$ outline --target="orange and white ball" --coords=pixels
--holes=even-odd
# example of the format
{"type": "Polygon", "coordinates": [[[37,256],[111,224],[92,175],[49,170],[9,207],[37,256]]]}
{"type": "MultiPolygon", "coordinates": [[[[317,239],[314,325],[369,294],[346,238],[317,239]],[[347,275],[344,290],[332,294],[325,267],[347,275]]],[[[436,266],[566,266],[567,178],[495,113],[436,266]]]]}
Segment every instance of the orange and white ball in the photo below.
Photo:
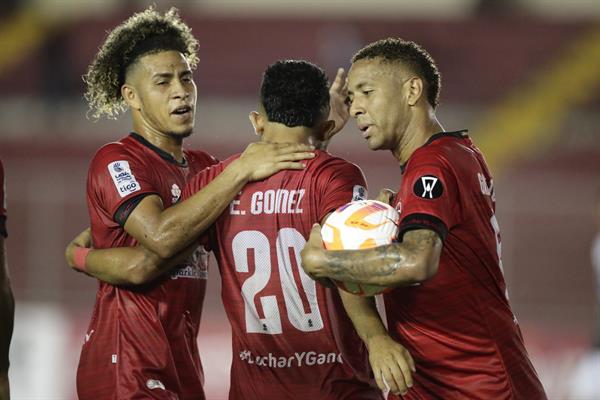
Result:
{"type": "MultiPolygon", "coordinates": [[[[354,250],[371,248],[392,243],[398,234],[399,214],[394,208],[382,202],[374,200],[361,200],[348,203],[331,213],[322,226],[321,232],[325,248],[331,250],[354,250]]],[[[334,281],[340,288],[351,293],[364,296],[371,296],[384,292],[387,288],[382,286],[359,284],[351,282],[344,282],[334,281]]]]}

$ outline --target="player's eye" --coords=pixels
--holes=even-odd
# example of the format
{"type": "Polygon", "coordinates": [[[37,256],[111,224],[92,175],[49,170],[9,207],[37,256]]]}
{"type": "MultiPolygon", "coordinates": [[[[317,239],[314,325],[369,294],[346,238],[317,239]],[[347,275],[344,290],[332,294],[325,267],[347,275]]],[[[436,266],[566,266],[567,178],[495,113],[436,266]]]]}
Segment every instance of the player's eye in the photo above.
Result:
{"type": "Polygon", "coordinates": [[[353,100],[352,98],[348,96],[348,97],[345,98],[344,103],[348,106],[350,106],[352,104],[353,100]]]}

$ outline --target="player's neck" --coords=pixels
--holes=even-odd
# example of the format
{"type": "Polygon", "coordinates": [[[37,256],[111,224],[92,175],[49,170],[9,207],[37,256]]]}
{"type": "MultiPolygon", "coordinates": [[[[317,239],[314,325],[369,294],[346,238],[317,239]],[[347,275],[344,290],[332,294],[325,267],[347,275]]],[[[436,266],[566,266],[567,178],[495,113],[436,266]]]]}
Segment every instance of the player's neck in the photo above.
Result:
{"type": "Polygon", "coordinates": [[[175,137],[162,132],[160,132],[147,126],[134,123],[134,131],[153,145],[159,148],[172,156],[176,161],[183,162],[183,146],[182,148],[183,137],[175,137]]]}
{"type": "Polygon", "coordinates": [[[265,129],[260,140],[277,143],[302,143],[309,144],[309,139],[313,134],[313,129],[306,127],[288,127],[282,124],[269,124],[265,129]]]}
{"type": "Polygon", "coordinates": [[[431,136],[444,130],[437,118],[433,109],[428,108],[419,111],[411,120],[406,128],[404,133],[401,137],[398,145],[393,151],[394,157],[398,160],[401,165],[407,162],[410,157],[416,150],[424,145],[428,141],[431,136]]]}

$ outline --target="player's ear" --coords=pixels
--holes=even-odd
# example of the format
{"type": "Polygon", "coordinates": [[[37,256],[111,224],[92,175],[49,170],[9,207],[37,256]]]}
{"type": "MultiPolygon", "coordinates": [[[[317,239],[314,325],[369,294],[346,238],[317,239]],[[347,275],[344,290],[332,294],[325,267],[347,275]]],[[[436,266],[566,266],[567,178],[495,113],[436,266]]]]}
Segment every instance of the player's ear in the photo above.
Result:
{"type": "Polygon", "coordinates": [[[423,94],[423,82],[421,78],[416,77],[412,77],[406,84],[407,94],[407,103],[411,106],[416,105],[423,94]]]}
{"type": "Polygon", "coordinates": [[[257,136],[261,137],[264,131],[264,119],[262,115],[258,112],[256,111],[252,111],[249,115],[249,119],[257,136]]]}
{"type": "Polygon", "coordinates": [[[124,100],[128,105],[132,109],[140,110],[140,102],[134,87],[127,83],[126,83],[121,86],[121,94],[124,100]]]}

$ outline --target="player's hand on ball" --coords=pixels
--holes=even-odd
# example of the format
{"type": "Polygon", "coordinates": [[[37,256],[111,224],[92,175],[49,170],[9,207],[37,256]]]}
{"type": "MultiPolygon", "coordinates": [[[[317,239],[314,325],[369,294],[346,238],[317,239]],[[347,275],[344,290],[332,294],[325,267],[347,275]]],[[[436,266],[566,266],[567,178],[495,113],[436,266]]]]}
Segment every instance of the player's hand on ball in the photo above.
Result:
{"type": "Polygon", "coordinates": [[[315,158],[313,146],[304,144],[290,143],[255,142],[248,145],[246,149],[242,154],[239,159],[231,163],[250,181],[255,181],[264,179],[284,169],[299,170],[305,168],[305,164],[300,161],[315,158]]]}
{"type": "Polygon", "coordinates": [[[384,188],[382,189],[381,189],[376,199],[377,200],[389,205],[391,205],[391,204],[396,193],[390,189],[384,188]]]}
{"type": "Polygon", "coordinates": [[[376,381],[380,389],[385,390],[389,389],[393,393],[397,395],[404,395],[413,384],[412,374],[415,372],[415,365],[411,355],[405,348],[387,335],[379,335],[370,339],[367,343],[369,354],[369,358],[376,381]]]}
{"type": "Polygon", "coordinates": [[[314,224],[307,242],[301,253],[302,265],[305,272],[312,278],[316,280],[325,276],[323,275],[319,275],[319,267],[323,267],[325,264],[323,259],[324,255],[324,249],[323,240],[321,234],[321,226],[318,224],[314,224]]]}
{"type": "Polygon", "coordinates": [[[65,257],[67,262],[70,267],[74,269],[79,271],[75,266],[73,254],[76,247],[91,248],[92,244],[91,231],[89,227],[76,236],[68,245],[65,252],[65,257]]]}

